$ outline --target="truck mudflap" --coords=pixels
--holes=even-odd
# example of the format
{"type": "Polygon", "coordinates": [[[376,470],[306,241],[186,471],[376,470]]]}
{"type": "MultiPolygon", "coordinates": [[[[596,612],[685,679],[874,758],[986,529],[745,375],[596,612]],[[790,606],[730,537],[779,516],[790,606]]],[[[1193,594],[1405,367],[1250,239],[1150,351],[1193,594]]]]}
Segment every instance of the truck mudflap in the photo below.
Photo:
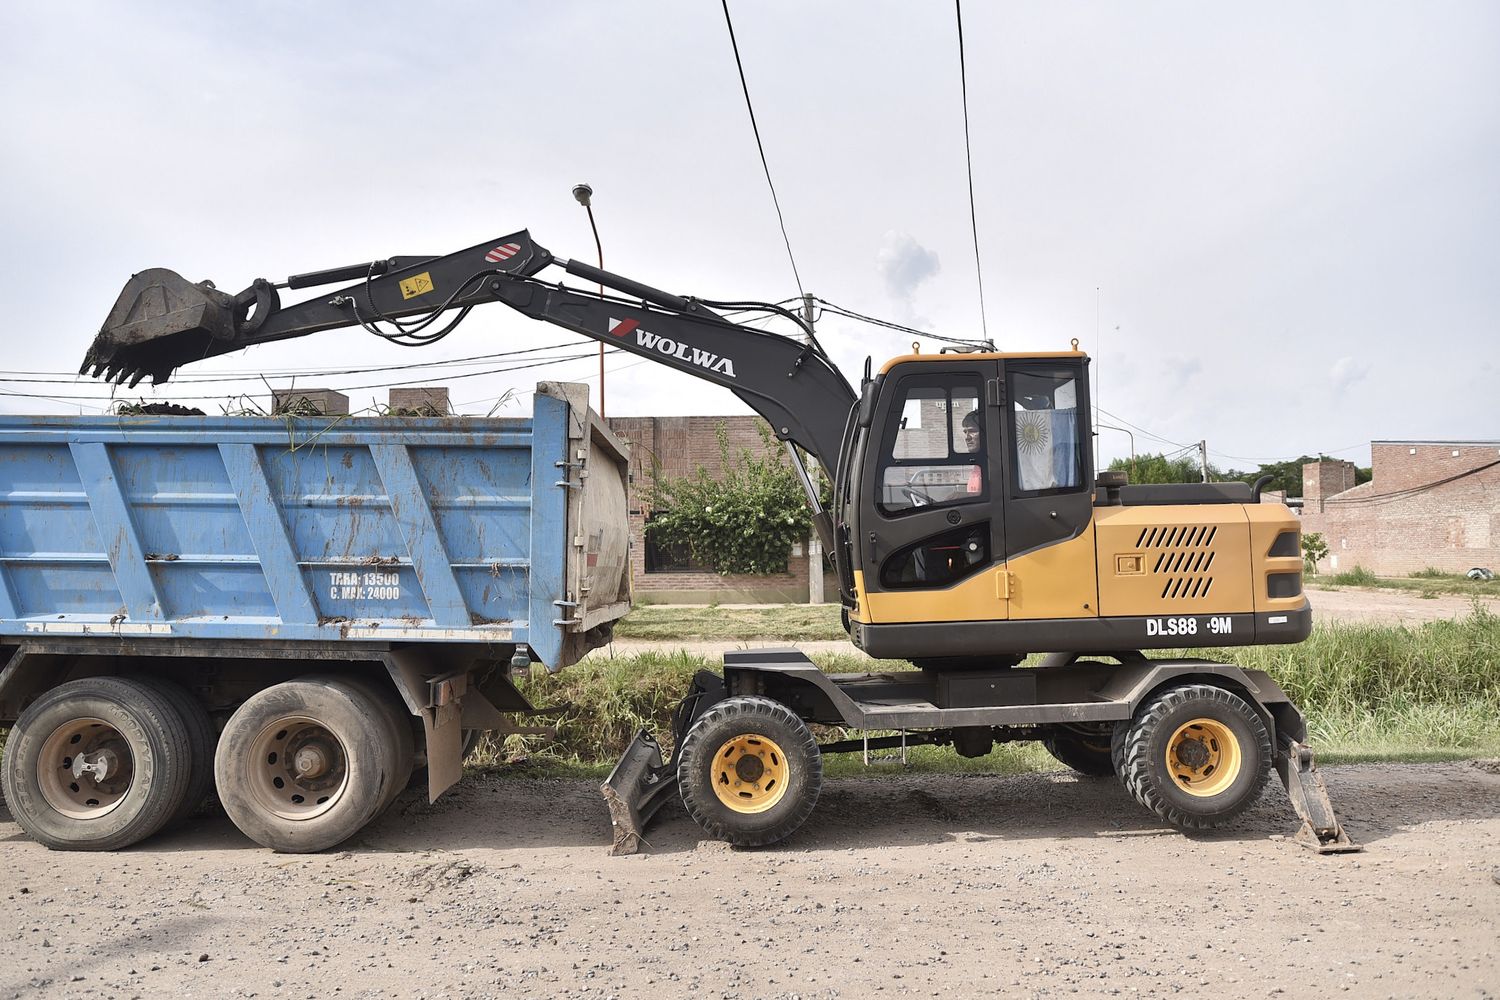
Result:
{"type": "Polygon", "coordinates": [[[672,721],[673,755],[666,760],[657,740],[644,728],[638,733],[600,789],[608,807],[613,831],[612,856],[631,855],[650,844],[643,838],[646,827],[677,789],[677,753],[688,731],[706,709],[727,696],[724,679],[708,671],[698,671],[687,696],[675,708],[672,721]]]}
{"type": "Polygon", "coordinates": [[[1295,842],[1320,854],[1359,852],[1364,848],[1352,841],[1336,817],[1322,776],[1317,770],[1310,747],[1284,736],[1274,763],[1296,814],[1303,823],[1293,838],[1295,842]]]}

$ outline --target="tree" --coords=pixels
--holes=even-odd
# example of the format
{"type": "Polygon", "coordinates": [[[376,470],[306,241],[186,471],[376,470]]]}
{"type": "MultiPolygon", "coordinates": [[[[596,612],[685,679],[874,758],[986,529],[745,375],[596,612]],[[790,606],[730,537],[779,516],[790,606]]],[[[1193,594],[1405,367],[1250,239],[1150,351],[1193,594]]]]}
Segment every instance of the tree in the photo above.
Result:
{"type": "MultiPolygon", "coordinates": [[[[1116,459],[1110,463],[1109,470],[1126,472],[1132,484],[1152,484],[1193,483],[1202,481],[1202,471],[1196,459],[1190,456],[1168,459],[1163,454],[1147,454],[1138,456],[1134,459],[1116,459]]],[[[1214,481],[1222,476],[1211,464],[1208,477],[1214,481]]]]}
{"type": "Polygon", "coordinates": [[[1304,561],[1304,570],[1307,575],[1316,575],[1318,562],[1328,555],[1329,550],[1322,534],[1317,531],[1302,535],[1301,545],[1304,561]]]}

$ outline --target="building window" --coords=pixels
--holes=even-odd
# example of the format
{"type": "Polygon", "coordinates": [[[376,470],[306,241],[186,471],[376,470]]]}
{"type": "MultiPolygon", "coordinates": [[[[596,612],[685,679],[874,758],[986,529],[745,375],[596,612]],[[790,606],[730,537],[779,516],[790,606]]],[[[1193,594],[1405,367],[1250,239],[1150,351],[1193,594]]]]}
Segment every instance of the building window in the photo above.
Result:
{"type": "MultiPolygon", "coordinates": [[[[647,530],[644,534],[644,553],[645,573],[664,573],[712,572],[712,568],[695,563],[687,546],[668,544],[659,540],[657,536],[647,530]]],[[[645,518],[648,526],[656,515],[652,514],[645,518]]]]}

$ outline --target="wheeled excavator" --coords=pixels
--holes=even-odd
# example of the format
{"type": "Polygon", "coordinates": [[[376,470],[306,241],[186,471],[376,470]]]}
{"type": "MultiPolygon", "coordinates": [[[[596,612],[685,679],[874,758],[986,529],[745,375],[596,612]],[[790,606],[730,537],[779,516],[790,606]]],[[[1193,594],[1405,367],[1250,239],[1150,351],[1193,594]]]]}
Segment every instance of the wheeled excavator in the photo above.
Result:
{"type": "Polygon", "coordinates": [[[1309,747],[1303,715],[1267,673],[1208,658],[1147,658],[1145,651],[1300,642],[1311,630],[1296,517],[1282,503],[1262,502],[1261,484],[1138,485],[1093,468],[1088,357],[1077,347],[1055,352],[970,351],[898,356],[865,372],[856,392],[800,317],[776,305],[708,300],[660,290],[580,261],[559,259],[521,231],[447,255],[393,257],[253,284],[235,296],[165,269],[144,270],[128,282],[88,353],[81,372],[126,385],[164,382],[182,365],[256,345],[355,326],[414,347],[441,339],[476,306],[495,303],[724,387],[769,422],[805,489],[814,525],[837,570],[843,623],[854,645],[876,659],[909,662],[909,670],[827,674],[796,650],[751,650],[725,654],[722,673],[701,672],[675,712],[671,757],[643,730],[604,785],[619,854],[638,849],[645,825],[674,791],[707,834],[743,847],[777,843],[801,827],[818,802],[824,754],[941,745],[975,758],[1003,742],[1040,741],[1059,761],[1086,775],[1116,775],[1139,804],[1181,830],[1220,828],[1249,807],[1275,770],[1302,824],[1295,839],[1320,852],[1356,849],[1335,816],[1309,747]],[[786,318],[802,335],[783,337],[727,318],[753,310],[786,318]],[[834,488],[825,510],[802,454],[815,460],[834,488]],[[543,276],[551,268],[602,288],[579,290],[543,276]],[[819,744],[815,724],[865,735],[819,744]],[[287,305],[282,291],[343,285],[287,305]]]}

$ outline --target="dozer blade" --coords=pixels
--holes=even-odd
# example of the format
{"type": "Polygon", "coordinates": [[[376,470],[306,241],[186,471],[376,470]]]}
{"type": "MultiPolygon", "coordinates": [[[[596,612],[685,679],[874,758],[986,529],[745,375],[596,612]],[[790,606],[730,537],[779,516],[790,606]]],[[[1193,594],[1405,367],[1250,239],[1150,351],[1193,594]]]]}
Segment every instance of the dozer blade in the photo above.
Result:
{"type": "Polygon", "coordinates": [[[642,728],[600,789],[609,808],[613,830],[612,857],[633,854],[641,849],[644,829],[677,787],[675,768],[669,762],[663,763],[661,747],[646,729],[642,728]]]}
{"type": "Polygon", "coordinates": [[[148,376],[155,385],[165,381],[178,366],[232,349],[236,331],[237,298],[215,289],[210,283],[193,284],[172,270],[155,268],[139,272],[126,284],[85,357],[79,373],[132,387],[148,376]]]}

